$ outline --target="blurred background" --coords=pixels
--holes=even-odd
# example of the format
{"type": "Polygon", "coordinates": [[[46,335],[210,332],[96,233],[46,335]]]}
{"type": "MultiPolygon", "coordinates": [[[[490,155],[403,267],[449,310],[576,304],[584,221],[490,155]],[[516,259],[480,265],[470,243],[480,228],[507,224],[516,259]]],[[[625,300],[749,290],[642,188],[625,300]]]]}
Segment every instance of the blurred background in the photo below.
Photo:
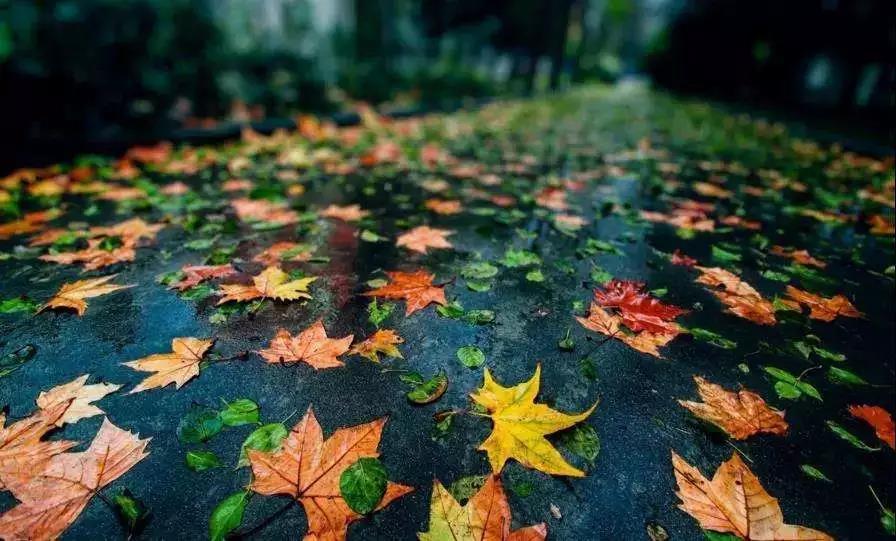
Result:
{"type": "Polygon", "coordinates": [[[332,115],[348,123],[356,102],[367,102],[387,112],[446,110],[496,97],[542,94],[585,82],[637,78],[674,93],[724,103],[735,109],[813,124],[822,129],[891,145],[896,27],[893,0],[676,1],[659,0],[0,0],[0,106],[4,120],[2,157],[4,168],[69,157],[74,152],[115,152],[134,143],[163,138],[183,139],[230,133],[238,124],[250,121],[277,125],[301,112],[332,115]]]}

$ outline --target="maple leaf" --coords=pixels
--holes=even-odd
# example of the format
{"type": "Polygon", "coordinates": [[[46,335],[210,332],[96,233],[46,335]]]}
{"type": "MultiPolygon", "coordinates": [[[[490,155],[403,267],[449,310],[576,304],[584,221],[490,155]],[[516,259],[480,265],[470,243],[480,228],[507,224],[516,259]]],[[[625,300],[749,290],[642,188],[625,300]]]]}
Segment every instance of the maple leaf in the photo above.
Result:
{"type": "Polygon", "coordinates": [[[288,208],[286,204],[282,203],[276,203],[263,199],[255,200],[244,198],[231,201],[231,205],[236,213],[238,218],[243,221],[259,221],[275,223],[285,225],[291,224],[297,222],[299,218],[297,213],[293,210],[288,208]]]}
{"type": "Polygon", "coordinates": [[[786,295],[798,303],[810,307],[809,318],[827,322],[833,321],[838,316],[857,318],[863,317],[863,313],[859,312],[845,296],[839,294],[829,298],[813,294],[788,285],[785,290],[786,295]]]}
{"type": "MultiPolygon", "coordinates": [[[[278,450],[270,453],[249,449],[247,454],[254,478],[248,488],[261,495],[287,495],[298,501],[306,511],[308,524],[305,541],[345,541],[348,524],[363,517],[349,508],[341,495],[339,484],[342,472],[362,457],[379,457],[378,447],[386,418],[381,418],[369,423],[337,430],[324,441],[322,430],[310,407],[306,414],[291,430],[278,450]]],[[[398,498],[412,491],[412,487],[389,482],[376,510],[382,509],[398,498]]]]}
{"type": "Polygon", "coordinates": [[[896,450],[896,426],[892,417],[889,412],[879,406],[859,405],[850,405],[848,409],[851,415],[868,423],[875,431],[878,438],[883,441],[892,448],[896,450]]]}
{"type": "Polygon", "coordinates": [[[110,226],[106,226],[94,227],[89,230],[90,236],[97,236],[120,237],[125,245],[135,244],[142,239],[155,239],[156,235],[164,226],[164,224],[150,224],[139,218],[135,218],[110,226]]]}
{"type": "Polygon", "coordinates": [[[57,217],[60,213],[53,211],[38,211],[25,214],[21,219],[5,223],[0,225],[0,240],[4,240],[16,235],[38,231],[44,227],[45,223],[57,217]]]}
{"type": "Polygon", "coordinates": [[[735,451],[729,460],[721,464],[710,481],[673,451],[672,458],[678,489],[677,496],[683,501],[678,507],[699,521],[702,529],[734,534],[748,541],[833,541],[833,538],[822,532],[801,526],[784,524],[781,510],[776,499],[769,495],[761,485],[758,479],[747,467],[735,451]]]}
{"type": "Polygon", "coordinates": [[[87,248],[71,252],[64,252],[53,254],[46,254],[39,256],[40,260],[62,264],[72,264],[83,263],[85,270],[96,270],[116,263],[133,261],[136,257],[136,251],[133,244],[124,244],[109,250],[102,248],[103,238],[89,239],[87,248]]]}
{"type": "Polygon", "coordinates": [[[782,435],[786,433],[788,425],[784,419],[784,412],[770,408],[759,395],[747,390],[742,390],[738,392],[728,391],[719,385],[711,383],[699,376],[694,376],[702,402],[678,400],[679,404],[686,408],[698,417],[719,427],[733,438],[741,440],[760,432],[782,435]]]}
{"type": "Polygon", "coordinates": [[[6,416],[0,412],[0,489],[8,490],[15,495],[19,494],[20,487],[27,482],[29,473],[38,470],[50,457],[63,452],[77,445],[77,442],[63,440],[47,441],[41,440],[48,432],[56,428],[70,406],[70,402],[66,401],[37,411],[30,416],[5,426],[6,416]]]}
{"type": "Polygon", "coordinates": [[[716,267],[709,268],[694,266],[701,274],[695,282],[713,287],[711,293],[727,306],[727,311],[758,324],[773,325],[777,322],[773,305],[765,299],[751,286],[736,275],[724,269],[716,267]]]}
{"type": "Polygon", "coordinates": [[[788,250],[788,249],[778,245],[772,245],[770,252],[771,254],[792,259],[795,262],[805,266],[813,266],[817,268],[824,269],[827,265],[826,263],[811,256],[807,250],[788,250]]]}
{"type": "Polygon", "coordinates": [[[623,322],[622,317],[609,313],[603,309],[594,301],[590,306],[589,315],[585,318],[577,316],[574,318],[584,327],[593,331],[621,341],[636,350],[660,358],[661,356],[658,348],[667,344],[678,335],[679,331],[660,333],[645,331],[634,333],[626,332],[621,326],[623,322]]]}
{"type": "Polygon", "coordinates": [[[460,213],[462,210],[462,206],[460,200],[444,200],[435,198],[431,198],[424,201],[424,206],[428,209],[438,214],[445,215],[451,215],[460,213]]]}
{"type": "Polygon", "coordinates": [[[486,451],[493,471],[498,475],[508,459],[512,457],[525,466],[550,474],[583,477],[585,473],[570,465],[544,436],[570,427],[588,417],[596,407],[597,403],[583,413],[570,415],[559,412],[543,404],[536,404],[534,401],[539,391],[541,369],[538,363],[531,379],[512,387],[503,387],[493,379],[489,369],[485,369],[483,386],[471,395],[472,399],[487,410],[494,424],[493,431],[478,449],[486,451]]]}
{"type": "Polygon", "coordinates": [[[348,222],[354,222],[359,221],[370,214],[369,211],[363,210],[356,204],[344,206],[330,205],[318,213],[321,217],[337,219],[348,222]]]}
{"type": "Polygon", "coordinates": [[[697,265],[698,261],[682,253],[681,253],[679,249],[676,249],[670,258],[670,262],[674,265],[678,265],[682,266],[691,267],[697,265]]]}
{"type": "Polygon", "coordinates": [[[311,257],[311,251],[307,249],[302,249],[302,245],[292,242],[284,241],[275,243],[253,258],[254,261],[267,265],[275,265],[284,259],[284,257],[287,253],[298,252],[287,259],[288,261],[299,262],[308,261],[311,257]]]}
{"type": "Polygon", "coordinates": [[[440,249],[453,248],[453,245],[445,238],[455,232],[443,229],[433,228],[423,225],[414,228],[398,236],[396,242],[396,246],[405,247],[410,250],[425,254],[429,248],[436,248],[440,249]]]}
{"type": "Polygon", "coordinates": [[[59,427],[66,423],[73,423],[85,418],[103,414],[103,410],[92,404],[92,402],[99,400],[123,386],[117,384],[103,383],[85,385],[90,375],[86,374],[68,383],[57,386],[47,391],[40,392],[36,400],[36,404],[41,410],[50,411],[62,404],[67,405],[65,413],[55,421],[55,425],[59,427]]]}
{"type": "Polygon", "coordinates": [[[309,327],[296,336],[291,336],[289,332],[280,328],[268,348],[258,352],[268,363],[276,364],[280,363],[287,364],[298,362],[304,362],[317,369],[330,368],[344,365],[337,357],[347,352],[353,339],[353,334],[337,339],[328,338],[321,319],[318,319],[309,327]]]}
{"type": "Polygon", "coordinates": [[[379,362],[379,354],[383,354],[388,357],[399,358],[403,358],[401,353],[396,346],[404,342],[404,339],[391,329],[380,329],[361,343],[354,345],[349,352],[350,355],[360,355],[374,362],[379,362]]]}
{"type": "Polygon", "coordinates": [[[162,388],[174,382],[177,389],[193,378],[199,375],[201,361],[207,350],[211,347],[213,340],[205,340],[188,337],[172,339],[172,353],[155,354],[121,364],[137,370],[154,373],[128,392],[130,394],[154,388],[162,388]]]}
{"type": "Polygon", "coordinates": [[[118,275],[114,274],[103,277],[74,281],[76,282],[63,284],[57,293],[41,307],[40,311],[50,308],[64,308],[73,309],[80,317],[84,314],[88,305],[85,299],[96,297],[127,288],[133,287],[133,285],[125,285],[107,284],[118,275]]]}
{"type": "Polygon", "coordinates": [[[297,300],[303,298],[312,298],[308,292],[308,286],[318,277],[307,277],[289,281],[289,275],[277,266],[269,266],[259,274],[253,277],[253,285],[235,284],[223,284],[220,291],[224,296],[218,301],[218,305],[231,301],[246,301],[261,298],[268,298],[280,300],[297,300]]]}
{"type": "Polygon", "coordinates": [[[381,297],[389,299],[404,299],[406,303],[406,316],[422,309],[432,303],[443,305],[447,304],[444,292],[443,286],[433,286],[434,275],[422,270],[410,272],[393,271],[386,273],[392,282],[362,295],[369,296],[381,297]]]}
{"type": "Polygon", "coordinates": [[[230,264],[224,264],[220,265],[184,265],[181,270],[184,275],[181,279],[173,283],[168,287],[182,291],[188,289],[197,285],[204,281],[211,279],[230,276],[237,272],[230,264]]]}
{"type": "Polygon", "coordinates": [[[645,285],[639,282],[625,281],[614,279],[606,285],[604,290],[599,289],[595,291],[594,300],[604,308],[610,307],[618,309],[623,323],[630,329],[636,332],[644,330],[655,333],[680,333],[680,328],[672,320],[688,311],[669,305],[664,304],[643,291],[645,285]]]}
{"type": "Polygon", "coordinates": [[[74,522],[94,495],[126,472],[149,454],[145,450],[150,439],[141,440],[136,434],[120,429],[106,419],[88,449],[82,452],[56,454],[49,459],[40,472],[35,473],[15,496],[21,503],[0,516],[0,537],[7,539],[55,539],[74,522]]]}
{"type": "Polygon", "coordinates": [[[462,507],[438,480],[434,481],[430,507],[429,530],[424,533],[418,533],[418,541],[543,541],[547,535],[547,529],[544,523],[526,527],[510,532],[511,512],[500,478],[495,475],[489,475],[481,488],[462,507]]]}

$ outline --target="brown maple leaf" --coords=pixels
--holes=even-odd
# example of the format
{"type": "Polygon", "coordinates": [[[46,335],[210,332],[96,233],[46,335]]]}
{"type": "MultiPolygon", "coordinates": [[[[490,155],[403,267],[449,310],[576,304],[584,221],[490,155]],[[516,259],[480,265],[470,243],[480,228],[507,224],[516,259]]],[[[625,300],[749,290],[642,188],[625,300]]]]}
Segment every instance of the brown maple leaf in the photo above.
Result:
{"type": "Polygon", "coordinates": [[[396,346],[404,342],[404,339],[391,329],[380,329],[370,336],[364,341],[353,346],[349,352],[350,355],[360,355],[374,362],[379,362],[379,354],[383,354],[388,357],[399,358],[403,358],[401,353],[396,346]]]}
{"type": "Polygon", "coordinates": [[[182,291],[188,289],[210,279],[232,276],[236,271],[231,264],[223,264],[221,265],[186,265],[182,267],[181,271],[184,275],[181,279],[173,283],[168,287],[182,291]]]}
{"type": "Polygon", "coordinates": [[[55,539],[76,520],[94,495],[128,471],[148,454],[145,450],[150,439],[141,440],[136,434],[120,429],[104,418],[102,426],[86,451],[74,453],[70,452],[57,454],[51,457],[39,472],[35,472],[19,490],[15,497],[21,502],[0,517],[0,537],[7,539],[55,539]]]}
{"type": "Polygon", "coordinates": [[[124,245],[134,245],[143,239],[154,240],[157,234],[164,226],[164,224],[150,224],[139,218],[134,218],[111,226],[102,226],[94,227],[89,230],[89,234],[94,237],[104,236],[109,237],[117,237],[121,238],[124,245]]]}
{"type": "Polygon", "coordinates": [[[261,298],[268,298],[280,300],[295,300],[312,297],[307,291],[310,284],[315,281],[317,277],[308,277],[290,280],[288,274],[278,267],[274,266],[269,266],[256,276],[253,276],[253,285],[237,284],[222,284],[220,291],[224,296],[218,301],[218,305],[232,301],[246,301],[261,298]]]}
{"type": "Polygon", "coordinates": [[[348,222],[354,222],[359,221],[370,214],[369,211],[362,210],[360,206],[356,204],[344,206],[331,205],[319,212],[319,216],[329,218],[337,219],[348,222]]]}
{"type": "Polygon", "coordinates": [[[883,441],[891,448],[896,449],[896,425],[891,414],[879,406],[859,405],[850,405],[848,409],[851,415],[868,423],[875,431],[878,438],[883,441]]]}
{"type": "Polygon", "coordinates": [[[124,285],[108,284],[109,281],[115,278],[118,274],[114,274],[103,277],[81,280],[63,285],[56,294],[41,307],[39,311],[51,308],[60,308],[73,309],[80,317],[84,314],[88,306],[85,299],[96,297],[127,288],[133,287],[133,285],[124,285]]]}
{"type": "Polygon", "coordinates": [[[845,296],[839,294],[829,298],[813,294],[788,285],[785,291],[786,295],[795,302],[810,307],[809,318],[827,322],[833,321],[838,316],[857,318],[863,317],[863,313],[859,312],[845,296]]]}
{"type": "Polygon", "coordinates": [[[5,415],[0,412],[0,489],[11,491],[14,496],[18,494],[21,486],[27,482],[29,473],[38,470],[52,456],[64,452],[78,444],[78,442],[61,440],[47,441],[42,439],[47,433],[56,428],[71,404],[67,401],[36,411],[32,415],[4,427],[5,415]]]}
{"type": "Polygon", "coordinates": [[[444,286],[436,286],[432,284],[434,275],[422,270],[410,272],[403,272],[399,271],[385,272],[392,282],[386,285],[365,293],[362,295],[394,299],[402,299],[406,301],[406,316],[422,309],[433,303],[443,305],[447,304],[444,291],[444,286]]]}
{"type": "MultiPolygon", "coordinates": [[[[350,509],[342,497],[339,485],[342,472],[362,457],[379,457],[378,446],[386,419],[382,418],[372,422],[337,430],[324,441],[322,430],[310,407],[303,419],[298,422],[283,441],[280,449],[270,453],[250,449],[247,454],[254,478],[248,488],[261,495],[287,495],[298,501],[306,511],[308,526],[304,541],[345,541],[348,524],[363,517],[350,509]]],[[[376,509],[382,509],[398,498],[412,491],[412,487],[397,484],[390,481],[376,509]]]]}
{"type": "Polygon", "coordinates": [[[122,364],[136,370],[154,373],[132,389],[127,394],[131,394],[154,388],[162,388],[174,382],[177,389],[193,378],[199,375],[201,360],[214,341],[188,337],[172,339],[172,353],[155,354],[122,364]]]}
{"type": "Polygon", "coordinates": [[[36,404],[41,410],[50,411],[62,404],[67,405],[65,413],[55,421],[56,426],[61,426],[66,423],[73,423],[85,418],[103,414],[103,410],[92,404],[92,403],[121,388],[119,384],[102,383],[86,385],[90,374],[86,374],[68,383],[57,386],[47,391],[40,392],[36,400],[36,404]]]}
{"type": "Polygon", "coordinates": [[[703,529],[734,534],[747,541],[833,541],[832,537],[822,532],[801,526],[784,524],[782,513],[777,500],[766,492],[755,475],[751,472],[735,452],[730,459],[719,466],[711,481],[706,479],[702,474],[673,451],[671,456],[679,492],[675,494],[683,501],[678,507],[695,518],[703,529]]]}
{"type": "Polygon", "coordinates": [[[268,348],[258,352],[268,363],[277,364],[281,363],[288,364],[299,362],[304,362],[317,369],[331,368],[345,365],[337,357],[347,352],[353,339],[353,334],[337,339],[328,338],[321,319],[318,319],[309,327],[294,337],[286,329],[279,329],[268,348]]]}
{"type": "Polygon", "coordinates": [[[712,286],[711,293],[727,306],[727,311],[738,316],[758,324],[773,325],[777,322],[774,307],[772,303],[763,298],[753,287],[736,275],[724,269],[716,267],[711,268],[694,266],[702,274],[696,279],[696,283],[712,286]]]}
{"type": "Polygon", "coordinates": [[[576,316],[576,320],[584,327],[593,331],[621,341],[634,349],[658,358],[662,358],[658,348],[667,344],[678,335],[679,331],[663,333],[655,333],[648,331],[643,331],[636,333],[630,333],[621,328],[623,321],[621,317],[610,313],[602,309],[596,302],[592,302],[588,317],[586,318],[576,316]]]}
{"type": "Polygon", "coordinates": [[[698,417],[719,427],[733,438],[741,440],[760,432],[782,435],[786,433],[788,425],[784,419],[784,412],[770,408],[759,395],[747,390],[742,390],[738,392],[728,391],[719,385],[710,382],[699,376],[694,376],[702,402],[678,400],[679,404],[686,408],[698,417]]]}
{"type": "Polygon", "coordinates": [[[435,228],[423,225],[414,228],[398,236],[396,242],[396,246],[405,247],[410,250],[426,254],[429,248],[445,249],[454,247],[446,237],[454,233],[454,231],[435,228]]]}

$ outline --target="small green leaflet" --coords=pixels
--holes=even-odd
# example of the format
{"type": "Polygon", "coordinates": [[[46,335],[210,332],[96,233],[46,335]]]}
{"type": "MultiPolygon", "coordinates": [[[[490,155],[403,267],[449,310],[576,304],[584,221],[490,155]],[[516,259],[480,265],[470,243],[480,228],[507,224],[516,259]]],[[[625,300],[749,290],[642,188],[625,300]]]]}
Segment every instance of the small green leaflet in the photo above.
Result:
{"type": "Polygon", "coordinates": [[[468,368],[477,368],[483,365],[485,361],[485,356],[481,349],[472,345],[460,347],[455,354],[462,364],[468,368]]]}
{"type": "Polygon", "coordinates": [[[406,394],[408,400],[416,404],[428,404],[436,401],[447,391],[448,379],[444,373],[439,373],[428,380],[423,381],[421,377],[419,382],[412,383],[416,386],[406,394]]]}
{"type": "Polygon", "coordinates": [[[249,464],[247,455],[247,451],[251,449],[266,452],[271,452],[279,449],[283,439],[287,437],[288,431],[284,424],[280,423],[271,423],[262,426],[253,431],[242,444],[237,465],[237,467],[242,467],[249,464]]]}
{"type": "Polygon", "coordinates": [[[562,432],[559,437],[560,444],[571,453],[587,461],[589,465],[593,466],[601,447],[600,440],[595,429],[591,426],[587,425],[577,425],[576,427],[562,432]]]}
{"type": "Polygon", "coordinates": [[[369,513],[375,509],[385,493],[388,482],[387,471],[378,459],[364,456],[343,471],[340,477],[339,486],[341,495],[346,504],[355,512],[362,515],[369,513]]]}
{"type": "Polygon", "coordinates": [[[177,430],[178,439],[183,443],[189,443],[191,444],[204,442],[220,432],[223,427],[223,423],[217,411],[201,406],[194,406],[182,419],[179,424],[177,430]]]}
{"type": "Polygon", "coordinates": [[[833,482],[825,474],[818,469],[813,466],[806,464],[802,464],[800,468],[804,474],[813,479],[830,483],[833,482]]]}
{"type": "Polygon", "coordinates": [[[34,312],[39,308],[40,304],[33,300],[21,297],[15,297],[15,298],[0,300],[0,313],[6,314],[22,312],[34,312]]]}
{"type": "Polygon", "coordinates": [[[734,349],[737,347],[737,343],[715,332],[700,328],[688,328],[686,329],[697,341],[705,342],[723,349],[734,349]]]}
{"type": "Polygon", "coordinates": [[[742,258],[741,254],[726,250],[714,244],[711,248],[712,259],[725,263],[731,263],[740,262],[742,258]]]}
{"type": "Polygon", "coordinates": [[[558,348],[565,351],[572,351],[575,346],[575,341],[570,337],[571,329],[568,327],[565,336],[558,341],[558,348]]]}
{"type": "Polygon", "coordinates": [[[486,475],[471,475],[456,480],[447,488],[448,492],[459,502],[463,504],[481,489],[487,479],[486,475]]]}
{"type": "Polygon", "coordinates": [[[880,451],[880,447],[873,447],[869,446],[836,422],[828,420],[826,423],[829,428],[835,435],[859,449],[870,452],[880,451]]]}
{"type": "Polygon", "coordinates": [[[774,388],[779,396],[784,399],[795,399],[799,398],[804,394],[822,402],[822,397],[815,387],[807,383],[802,381],[785,370],[775,367],[766,366],[762,369],[776,380],[774,388]]]}
{"type": "Polygon", "coordinates": [[[254,401],[247,399],[238,399],[228,403],[225,402],[225,407],[220,413],[221,420],[225,426],[233,427],[248,424],[254,424],[259,422],[259,407],[254,401]]]}
{"type": "Polygon", "coordinates": [[[117,518],[126,529],[130,537],[139,534],[146,524],[150,514],[149,509],[126,488],[113,496],[112,500],[117,518]]]}
{"type": "Polygon", "coordinates": [[[828,367],[827,377],[829,381],[839,384],[852,385],[868,385],[869,383],[859,376],[850,371],[834,366],[828,367]]]}
{"type": "Polygon", "coordinates": [[[368,306],[368,321],[376,327],[379,328],[382,323],[391,315],[394,309],[395,305],[391,303],[386,303],[378,304],[378,303],[375,297],[368,306]]]}
{"type": "Polygon", "coordinates": [[[590,279],[600,285],[605,285],[613,279],[613,275],[601,267],[593,266],[590,272],[590,279]]]}
{"type": "Polygon", "coordinates": [[[466,279],[483,280],[496,276],[499,272],[499,268],[486,261],[476,261],[469,263],[463,267],[460,274],[466,279]]]}
{"type": "Polygon", "coordinates": [[[526,280],[532,282],[545,282],[545,277],[541,270],[537,268],[527,272],[525,276],[526,280]]]}
{"type": "Polygon", "coordinates": [[[223,466],[218,457],[213,452],[205,450],[191,450],[186,453],[185,460],[188,467],[192,470],[198,472],[223,466]]]}
{"type": "Polygon", "coordinates": [[[242,521],[245,508],[249,498],[249,492],[245,491],[241,491],[226,498],[218,504],[211,514],[209,522],[209,534],[211,541],[223,541],[229,533],[239,527],[242,521]]]}
{"type": "Polygon", "coordinates": [[[515,268],[542,264],[541,263],[541,258],[535,253],[525,250],[508,249],[505,253],[503,259],[499,262],[503,265],[510,268],[515,268]]]}

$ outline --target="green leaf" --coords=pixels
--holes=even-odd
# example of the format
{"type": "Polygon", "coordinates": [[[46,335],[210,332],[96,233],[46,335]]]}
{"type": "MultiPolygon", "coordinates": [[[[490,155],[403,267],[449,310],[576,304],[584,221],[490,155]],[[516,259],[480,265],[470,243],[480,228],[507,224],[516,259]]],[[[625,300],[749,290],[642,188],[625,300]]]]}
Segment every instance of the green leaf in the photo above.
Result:
{"type": "Polygon", "coordinates": [[[532,282],[541,282],[545,281],[544,275],[540,269],[534,269],[527,272],[525,276],[526,280],[532,282]]]}
{"type": "Polygon", "coordinates": [[[112,497],[112,501],[117,517],[129,534],[134,535],[138,534],[145,526],[148,520],[150,513],[147,507],[139,500],[133,496],[134,495],[126,488],[112,497]]]}
{"type": "Polygon", "coordinates": [[[460,319],[464,314],[464,310],[458,301],[453,301],[447,305],[440,305],[436,307],[436,310],[439,315],[451,319],[460,319]]]}
{"type": "Polygon", "coordinates": [[[439,373],[428,380],[417,384],[415,388],[407,393],[408,400],[417,404],[428,404],[437,401],[446,391],[448,384],[448,377],[443,373],[439,373]]]}
{"type": "Polygon", "coordinates": [[[210,516],[209,525],[209,534],[211,541],[223,541],[229,533],[239,527],[242,522],[245,508],[249,498],[249,492],[242,491],[231,495],[226,498],[217,505],[210,516]]]}
{"type": "Polygon", "coordinates": [[[503,265],[510,268],[515,268],[541,264],[541,258],[535,253],[525,250],[508,249],[505,253],[503,259],[499,262],[503,265]]]}
{"type": "Polygon", "coordinates": [[[279,449],[282,442],[288,435],[288,431],[283,423],[271,423],[262,426],[253,431],[244,441],[241,447],[237,467],[242,467],[249,464],[247,454],[247,450],[257,450],[265,452],[271,452],[279,449]]]}
{"type": "Polygon", "coordinates": [[[830,430],[836,435],[845,441],[846,441],[855,447],[864,451],[873,452],[881,450],[877,447],[872,447],[866,444],[843,427],[835,422],[830,420],[825,422],[830,430]]]}
{"type": "Polygon", "coordinates": [[[781,398],[790,399],[795,399],[804,394],[822,402],[822,397],[814,386],[798,379],[790,373],[780,368],[767,366],[762,369],[776,380],[775,389],[781,398]]]}
{"type": "Polygon", "coordinates": [[[830,366],[828,369],[827,376],[830,381],[837,384],[858,385],[868,385],[869,383],[859,376],[850,371],[834,366],[830,366]]]}
{"type": "Polygon", "coordinates": [[[37,351],[33,345],[27,344],[19,348],[0,357],[0,377],[4,377],[14,372],[23,365],[34,357],[37,351]]]}
{"type": "Polygon", "coordinates": [[[387,240],[387,238],[380,235],[370,230],[366,229],[361,232],[360,239],[366,242],[379,242],[387,240]]]}
{"type": "Polygon", "coordinates": [[[825,360],[837,362],[842,362],[846,360],[846,356],[840,353],[833,352],[829,350],[817,346],[813,346],[813,352],[820,357],[825,360]]]}
{"type": "Polygon", "coordinates": [[[569,430],[562,432],[559,437],[559,441],[568,451],[585,460],[591,465],[592,467],[600,451],[601,444],[595,429],[591,426],[587,425],[579,425],[569,430]]]}
{"type": "Polygon", "coordinates": [[[238,426],[258,423],[259,419],[259,406],[253,401],[249,399],[238,399],[232,402],[226,404],[225,408],[220,413],[221,420],[225,426],[238,426]]]}
{"type": "Polygon", "coordinates": [[[887,508],[883,508],[881,512],[881,516],[880,521],[883,528],[887,533],[888,535],[892,536],[896,535],[896,515],[892,509],[887,508]]]}
{"type": "Polygon", "coordinates": [[[463,477],[451,483],[447,489],[450,494],[462,505],[480,490],[487,480],[487,475],[472,475],[463,477]]]}
{"type": "Polygon", "coordinates": [[[791,279],[789,275],[785,273],[769,270],[765,270],[760,274],[765,278],[771,280],[780,282],[785,283],[789,282],[791,279]]]}
{"type": "Polygon", "coordinates": [[[710,344],[723,349],[734,349],[737,347],[737,343],[715,332],[700,328],[688,328],[687,330],[696,340],[710,344]]]}
{"type": "Polygon", "coordinates": [[[472,345],[460,347],[455,354],[462,364],[470,369],[477,368],[483,365],[485,361],[485,356],[481,349],[472,345]]]}
{"type": "Polygon", "coordinates": [[[201,284],[184,291],[180,293],[180,297],[186,300],[197,301],[201,301],[215,293],[215,288],[209,284],[201,284]]]}
{"type": "Polygon", "coordinates": [[[223,427],[223,423],[217,411],[212,409],[200,406],[194,406],[182,419],[179,424],[177,430],[178,439],[183,443],[187,443],[192,444],[204,442],[220,432],[223,427]]]}
{"type": "Polygon", "coordinates": [[[22,297],[17,297],[15,298],[7,299],[0,301],[0,313],[6,314],[22,312],[35,312],[40,307],[40,303],[30,299],[22,297]]]}
{"type": "Polygon", "coordinates": [[[494,312],[490,310],[478,309],[474,309],[466,312],[463,316],[464,321],[476,325],[484,325],[493,322],[496,316],[494,312]]]}
{"type": "Polygon", "coordinates": [[[378,304],[378,303],[375,297],[368,306],[368,321],[376,327],[379,328],[382,323],[391,315],[394,309],[395,305],[391,303],[378,304]]]}
{"type": "Polygon", "coordinates": [[[590,279],[595,282],[601,285],[605,285],[613,279],[613,275],[604,269],[597,266],[593,266],[590,272],[590,279]]]}
{"type": "Polygon", "coordinates": [[[364,456],[342,472],[339,484],[341,496],[347,505],[355,512],[362,515],[369,513],[375,509],[385,493],[388,482],[387,471],[378,459],[364,456]]]}
{"type": "Polygon", "coordinates": [[[806,464],[800,465],[800,468],[804,474],[813,479],[830,483],[833,482],[825,474],[813,466],[806,464]]]}
{"type": "Polygon", "coordinates": [[[740,541],[741,538],[733,534],[727,533],[717,532],[709,530],[703,530],[704,537],[708,541],[740,541]]]}
{"type": "Polygon", "coordinates": [[[564,337],[558,341],[558,348],[565,351],[572,351],[575,346],[575,341],[570,337],[571,330],[568,328],[564,337]]]}
{"type": "Polygon", "coordinates": [[[775,382],[774,388],[777,394],[780,398],[794,400],[799,398],[802,394],[800,390],[792,384],[782,381],[775,382]]]}
{"type": "Polygon", "coordinates": [[[499,273],[499,268],[486,261],[476,261],[470,263],[463,267],[460,273],[463,278],[467,279],[482,280],[494,277],[499,273]]]}
{"type": "Polygon", "coordinates": [[[194,471],[199,472],[220,467],[222,466],[222,464],[217,456],[213,452],[205,450],[191,450],[186,453],[185,461],[188,467],[194,471]]]}
{"type": "Polygon", "coordinates": [[[472,291],[478,292],[482,292],[489,291],[492,287],[492,282],[488,280],[467,279],[466,282],[467,287],[472,291]]]}
{"type": "Polygon", "coordinates": [[[742,260],[742,256],[740,254],[726,250],[714,244],[711,248],[711,254],[713,259],[721,262],[730,263],[739,262],[742,260]]]}

